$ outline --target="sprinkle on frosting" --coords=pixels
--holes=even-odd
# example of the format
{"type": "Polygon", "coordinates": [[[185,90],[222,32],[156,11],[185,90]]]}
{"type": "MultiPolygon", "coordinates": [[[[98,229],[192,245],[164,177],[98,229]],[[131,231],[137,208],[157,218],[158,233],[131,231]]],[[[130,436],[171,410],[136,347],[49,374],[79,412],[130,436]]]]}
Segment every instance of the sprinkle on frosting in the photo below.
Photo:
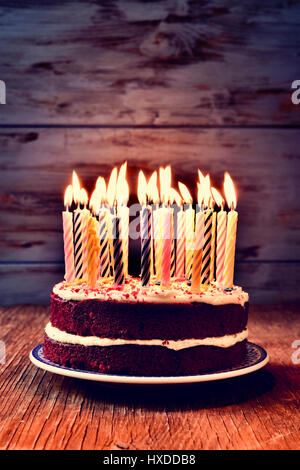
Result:
{"type": "Polygon", "coordinates": [[[124,285],[120,286],[113,286],[109,283],[102,280],[98,280],[94,288],[89,288],[85,281],[73,283],[61,282],[54,286],[53,292],[61,298],[65,300],[91,300],[96,299],[109,301],[126,302],[172,303],[186,303],[201,302],[214,305],[235,304],[239,304],[243,306],[248,300],[248,294],[243,291],[241,287],[235,286],[231,291],[225,290],[213,283],[207,290],[197,293],[193,293],[187,281],[178,281],[174,280],[170,288],[162,288],[152,281],[146,290],[142,287],[139,278],[129,277],[124,285]]]}

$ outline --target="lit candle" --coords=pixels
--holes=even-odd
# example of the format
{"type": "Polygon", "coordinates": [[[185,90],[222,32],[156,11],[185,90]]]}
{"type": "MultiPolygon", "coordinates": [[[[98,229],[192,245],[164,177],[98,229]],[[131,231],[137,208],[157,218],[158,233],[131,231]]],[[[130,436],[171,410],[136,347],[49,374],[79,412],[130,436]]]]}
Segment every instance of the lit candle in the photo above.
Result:
{"type": "Polygon", "coordinates": [[[185,271],[185,215],[181,205],[179,210],[177,214],[177,226],[176,249],[176,277],[179,279],[184,279],[185,271]]]}
{"type": "Polygon", "coordinates": [[[87,283],[90,288],[94,288],[96,284],[97,279],[97,275],[99,255],[100,248],[99,247],[99,239],[97,233],[97,222],[94,217],[90,216],[88,221],[87,228],[87,283]]]}
{"type": "Polygon", "coordinates": [[[209,206],[210,206],[211,193],[210,186],[210,179],[208,174],[203,180],[202,184],[203,188],[204,198],[204,205],[206,208],[204,212],[205,219],[204,224],[204,241],[202,258],[201,277],[201,284],[205,285],[209,284],[210,264],[211,249],[212,229],[212,212],[209,206]]]}
{"type": "Polygon", "coordinates": [[[101,208],[99,216],[99,230],[100,252],[100,275],[102,278],[106,278],[110,276],[110,257],[109,246],[108,235],[107,224],[108,214],[106,208],[101,208]]]}
{"type": "Polygon", "coordinates": [[[236,196],[234,186],[231,178],[229,174],[225,172],[224,189],[226,200],[228,205],[231,209],[228,215],[227,222],[226,247],[225,251],[224,272],[224,288],[232,288],[233,286],[234,271],[235,257],[236,237],[237,227],[238,213],[234,210],[236,206],[236,196]]]}
{"type": "Polygon", "coordinates": [[[122,241],[120,237],[120,219],[118,215],[112,216],[113,236],[114,236],[113,241],[113,248],[114,270],[114,281],[116,285],[120,285],[124,284],[125,280],[124,273],[123,256],[122,249],[122,241]]]}
{"type": "Polygon", "coordinates": [[[152,239],[151,246],[151,276],[154,276],[154,271],[156,251],[156,229],[158,232],[158,222],[155,228],[155,215],[156,211],[159,206],[159,194],[157,184],[157,171],[154,171],[151,176],[148,182],[147,186],[147,190],[149,202],[151,201],[152,205],[151,206],[151,229],[152,227],[151,235],[152,239]]]}
{"type": "Polygon", "coordinates": [[[122,248],[123,255],[124,273],[126,279],[128,275],[128,258],[129,236],[129,209],[127,205],[129,197],[129,188],[128,184],[126,180],[127,161],[121,167],[119,173],[117,181],[116,195],[117,207],[117,213],[120,218],[120,227],[123,250],[122,248]]]}
{"type": "Polygon", "coordinates": [[[212,188],[212,193],[216,203],[221,209],[217,215],[217,231],[216,254],[216,280],[218,284],[223,287],[224,277],[224,262],[225,258],[226,236],[227,218],[227,214],[224,210],[224,201],[222,197],[218,191],[214,188],[212,188]]]}
{"type": "Polygon", "coordinates": [[[80,184],[77,175],[75,171],[73,171],[73,177],[72,181],[73,193],[74,200],[77,205],[77,209],[75,210],[73,215],[74,217],[74,247],[75,269],[75,275],[77,279],[82,279],[84,271],[83,270],[83,233],[82,229],[83,215],[82,211],[80,207],[80,184]]]}
{"type": "MultiPolygon", "coordinates": [[[[98,238],[99,238],[99,225],[98,216],[100,208],[100,202],[98,190],[97,185],[93,192],[91,196],[89,204],[92,213],[93,214],[88,217],[87,222],[87,238],[88,236],[88,224],[91,224],[90,219],[92,218],[94,222],[93,223],[93,227],[95,227],[98,238]]],[[[96,261],[96,276],[98,280],[100,276],[100,239],[99,242],[99,256],[97,260],[96,261]]]]}
{"type": "Polygon", "coordinates": [[[151,210],[147,203],[147,184],[146,179],[143,172],[140,170],[138,178],[138,198],[141,205],[142,206],[140,214],[140,224],[141,246],[141,283],[143,287],[148,285],[150,281],[151,267],[151,210]]]}
{"type": "Polygon", "coordinates": [[[108,209],[104,205],[106,194],[106,185],[105,181],[103,177],[98,177],[96,185],[97,198],[100,204],[98,214],[99,212],[99,218],[98,231],[100,247],[100,274],[101,278],[108,278],[110,275],[110,256],[108,234],[107,222],[108,218],[108,209]]]}
{"type": "Polygon", "coordinates": [[[193,255],[194,235],[195,215],[195,211],[192,207],[192,197],[187,187],[183,183],[179,182],[178,184],[182,197],[184,201],[187,206],[184,212],[185,214],[185,239],[186,243],[185,264],[185,275],[188,280],[191,280],[192,275],[193,255]]]}
{"type": "Polygon", "coordinates": [[[162,257],[162,226],[161,215],[159,207],[153,211],[154,233],[154,238],[155,260],[155,267],[156,281],[159,282],[161,277],[162,257]]]}
{"type": "MultiPolygon", "coordinates": [[[[174,205],[174,208],[172,208],[171,219],[171,267],[170,269],[171,277],[175,277],[177,267],[177,263],[178,235],[178,218],[177,216],[175,225],[175,206],[176,208],[176,212],[182,212],[182,199],[178,192],[174,188],[170,188],[170,203],[174,205]],[[176,248],[175,245],[175,227],[176,229],[176,248]]],[[[183,260],[184,258],[184,251],[183,252],[183,260]]],[[[183,268],[184,266],[184,260],[183,262],[183,268]]],[[[184,250],[184,245],[182,249],[184,250]]]]}
{"type": "Polygon", "coordinates": [[[72,203],[73,193],[72,185],[69,185],[66,189],[64,199],[64,204],[67,210],[62,212],[63,225],[64,247],[65,269],[65,278],[66,282],[72,282],[75,278],[74,256],[73,233],[73,218],[72,213],[68,210],[72,203]]]}
{"type": "Polygon", "coordinates": [[[161,280],[161,286],[168,287],[170,283],[170,269],[171,247],[171,213],[169,208],[163,207],[159,209],[161,215],[162,227],[162,260],[161,277],[160,282],[161,280]]]}
{"type": "MultiPolygon", "coordinates": [[[[212,216],[212,232],[211,245],[210,266],[210,271],[209,280],[211,284],[215,279],[215,260],[216,240],[216,229],[217,213],[213,210],[212,216]]],[[[213,198],[211,203],[212,205],[212,211],[213,209],[214,203],[213,198]]]]}
{"type": "MultiPolygon", "coordinates": [[[[115,215],[115,198],[116,194],[117,174],[117,168],[115,167],[112,171],[109,180],[106,193],[106,201],[110,212],[115,215]]],[[[114,237],[113,234],[113,230],[112,217],[109,216],[107,220],[108,226],[108,236],[110,252],[110,265],[112,273],[114,272],[114,254],[113,241],[114,237]]]]}
{"type": "Polygon", "coordinates": [[[168,287],[170,283],[171,267],[171,248],[172,244],[171,233],[172,224],[171,220],[172,214],[172,210],[169,205],[170,201],[171,177],[171,170],[170,165],[164,169],[160,169],[160,175],[161,195],[163,206],[159,209],[160,215],[161,228],[162,238],[162,258],[161,275],[160,282],[162,287],[168,287]]]}
{"type": "Polygon", "coordinates": [[[196,293],[200,292],[201,275],[202,259],[204,239],[204,228],[205,218],[203,210],[203,189],[201,184],[198,184],[198,206],[200,207],[200,211],[196,215],[196,226],[195,230],[194,251],[193,255],[192,278],[191,290],[196,293]]]}
{"type": "Polygon", "coordinates": [[[87,208],[88,200],[88,195],[85,189],[81,187],[80,192],[80,201],[82,205],[83,203],[82,216],[82,233],[83,255],[83,274],[86,279],[87,273],[87,225],[90,214],[90,212],[87,208]]]}

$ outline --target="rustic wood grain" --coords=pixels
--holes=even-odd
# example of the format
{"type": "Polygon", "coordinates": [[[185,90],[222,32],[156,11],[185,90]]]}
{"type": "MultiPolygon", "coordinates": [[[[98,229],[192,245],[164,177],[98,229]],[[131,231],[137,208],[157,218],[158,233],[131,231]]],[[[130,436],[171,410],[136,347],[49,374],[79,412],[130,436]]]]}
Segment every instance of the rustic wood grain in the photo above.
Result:
{"type": "Polygon", "coordinates": [[[39,370],[29,362],[28,355],[30,350],[43,340],[43,328],[48,318],[48,309],[40,306],[0,308],[1,339],[6,344],[6,364],[0,366],[1,376],[0,391],[0,449],[48,449],[52,450],[107,449],[183,450],[192,449],[300,449],[299,391],[300,385],[299,365],[292,362],[292,342],[299,338],[300,326],[297,308],[291,305],[284,308],[268,307],[252,308],[250,315],[250,340],[263,345],[269,352],[270,362],[264,369],[250,375],[215,383],[208,383],[171,387],[133,387],[107,386],[97,383],[66,378],[39,370]]]}
{"type": "Polygon", "coordinates": [[[151,2],[122,0],[98,1],[39,2],[30,0],[22,3],[7,0],[1,3],[0,18],[1,79],[7,83],[7,105],[0,108],[1,123],[10,124],[58,124],[151,125],[288,125],[300,123],[299,108],[291,103],[291,83],[298,78],[299,62],[297,58],[300,42],[298,31],[300,10],[298,2],[210,0],[205,2],[188,0],[151,2]]]}

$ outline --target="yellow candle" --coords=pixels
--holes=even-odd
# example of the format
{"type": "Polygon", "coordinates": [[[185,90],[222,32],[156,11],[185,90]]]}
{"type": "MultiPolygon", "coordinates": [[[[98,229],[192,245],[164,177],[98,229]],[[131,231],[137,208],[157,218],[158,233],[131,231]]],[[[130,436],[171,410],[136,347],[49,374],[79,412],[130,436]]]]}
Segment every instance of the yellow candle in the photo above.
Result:
{"type": "Polygon", "coordinates": [[[212,221],[212,229],[211,248],[210,268],[210,274],[209,278],[210,282],[214,281],[215,279],[215,258],[216,238],[216,223],[217,213],[215,212],[213,212],[212,221]]]}
{"type": "Polygon", "coordinates": [[[193,259],[192,274],[192,286],[191,284],[192,291],[196,293],[200,292],[201,274],[202,256],[204,237],[204,214],[202,211],[196,214],[196,225],[194,247],[193,259]]]}
{"type": "Polygon", "coordinates": [[[228,206],[232,208],[228,215],[227,221],[226,244],[225,252],[224,271],[224,288],[232,288],[233,286],[234,271],[235,257],[236,237],[237,227],[238,213],[234,210],[236,206],[236,196],[234,186],[231,178],[229,174],[225,172],[224,189],[226,198],[228,206]]]}
{"type": "Polygon", "coordinates": [[[88,221],[87,230],[87,282],[89,287],[94,288],[97,280],[97,271],[100,248],[99,243],[99,238],[97,234],[97,222],[94,217],[90,217],[88,221]]]}
{"type": "Polygon", "coordinates": [[[224,287],[228,288],[232,288],[233,286],[234,271],[235,257],[236,235],[237,227],[238,213],[233,210],[229,212],[227,222],[226,248],[225,251],[224,276],[224,287]]]}

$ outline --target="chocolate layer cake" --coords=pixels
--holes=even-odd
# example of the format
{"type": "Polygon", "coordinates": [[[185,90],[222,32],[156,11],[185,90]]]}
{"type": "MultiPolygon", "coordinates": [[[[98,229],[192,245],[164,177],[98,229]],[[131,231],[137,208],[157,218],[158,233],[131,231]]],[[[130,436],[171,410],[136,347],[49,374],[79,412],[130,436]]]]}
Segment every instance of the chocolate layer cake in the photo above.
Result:
{"type": "Polygon", "coordinates": [[[85,282],[74,284],[62,282],[55,286],[51,295],[51,306],[50,321],[46,327],[43,350],[46,357],[52,361],[69,367],[113,374],[149,376],[193,375],[206,371],[214,371],[232,366],[242,360],[246,351],[248,310],[248,294],[237,287],[230,291],[226,291],[213,285],[207,291],[197,294],[193,294],[186,282],[173,282],[171,288],[164,290],[154,284],[145,290],[141,287],[139,279],[131,278],[123,287],[114,287],[99,280],[94,289],[88,289],[85,282]]]}

